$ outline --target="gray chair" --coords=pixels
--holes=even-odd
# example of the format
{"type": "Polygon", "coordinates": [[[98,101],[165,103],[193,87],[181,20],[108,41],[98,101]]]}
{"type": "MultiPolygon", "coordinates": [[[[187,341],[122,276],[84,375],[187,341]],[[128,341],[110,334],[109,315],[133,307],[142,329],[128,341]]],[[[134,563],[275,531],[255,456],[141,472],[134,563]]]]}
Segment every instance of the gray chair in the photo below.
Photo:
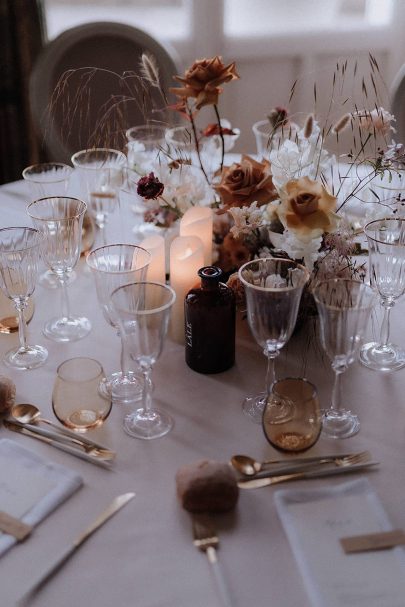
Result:
{"type": "MultiPolygon", "coordinates": [[[[129,25],[109,22],[94,22],[69,29],[45,46],[32,71],[30,82],[30,103],[32,115],[50,160],[69,162],[74,152],[87,147],[106,147],[123,148],[125,141],[125,129],[148,122],[176,122],[175,112],[165,109],[167,104],[159,89],[155,87],[144,89],[136,75],[140,75],[139,65],[142,53],[147,52],[155,58],[158,68],[162,89],[167,92],[168,88],[174,85],[173,76],[178,73],[173,52],[146,33],[129,25]],[[62,88],[60,79],[64,75],[62,88]],[[125,76],[120,79],[116,74],[125,76]]],[[[170,103],[175,100],[169,95],[170,103]]]]}
{"type": "Polygon", "coordinates": [[[396,121],[393,125],[397,132],[395,136],[395,140],[401,143],[405,143],[405,64],[400,69],[395,78],[391,90],[391,112],[395,115],[396,121]]]}

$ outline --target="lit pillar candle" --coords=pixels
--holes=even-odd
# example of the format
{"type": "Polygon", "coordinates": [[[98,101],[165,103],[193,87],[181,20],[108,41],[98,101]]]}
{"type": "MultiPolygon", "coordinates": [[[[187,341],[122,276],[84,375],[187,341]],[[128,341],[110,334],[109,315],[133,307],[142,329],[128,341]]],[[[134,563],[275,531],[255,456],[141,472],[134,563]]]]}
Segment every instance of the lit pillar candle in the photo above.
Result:
{"type": "Polygon", "coordinates": [[[148,267],[147,274],[147,280],[151,282],[158,282],[165,283],[166,268],[165,255],[165,239],[159,235],[153,235],[144,239],[139,245],[148,251],[151,255],[151,260],[148,267]]]}
{"type": "Polygon", "coordinates": [[[180,236],[175,238],[171,244],[170,251],[170,283],[176,294],[176,300],[172,308],[171,315],[170,333],[173,340],[184,344],[184,300],[185,296],[192,286],[198,282],[198,277],[197,273],[200,268],[204,266],[204,257],[203,244],[200,238],[193,236],[180,236]]]}
{"type": "Polygon", "coordinates": [[[211,209],[207,207],[200,207],[196,206],[187,210],[180,222],[180,236],[197,236],[202,240],[204,249],[204,265],[212,265],[212,250],[213,228],[213,214],[211,209]]]}

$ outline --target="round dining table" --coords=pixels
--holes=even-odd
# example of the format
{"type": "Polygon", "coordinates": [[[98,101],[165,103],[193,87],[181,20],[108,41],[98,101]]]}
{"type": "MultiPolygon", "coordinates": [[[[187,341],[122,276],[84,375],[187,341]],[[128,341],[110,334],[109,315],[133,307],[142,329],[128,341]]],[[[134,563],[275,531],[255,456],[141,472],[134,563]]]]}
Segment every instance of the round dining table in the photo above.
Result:
{"type": "MultiPolygon", "coordinates": [[[[259,460],[286,456],[274,450],[267,441],[260,424],[255,424],[242,413],[243,397],[262,391],[265,383],[266,359],[251,334],[243,313],[238,312],[236,335],[236,363],[229,371],[205,376],[190,369],[185,362],[184,345],[174,342],[168,334],[162,354],[153,369],[154,399],[174,420],[174,427],[168,435],[155,440],[139,440],[124,433],[122,419],[131,406],[115,403],[103,426],[85,435],[115,450],[118,455],[110,470],[81,460],[41,442],[0,427],[0,438],[8,438],[48,460],[79,473],[84,485],[44,519],[26,540],[15,545],[0,558],[0,603],[2,607],[17,605],[19,600],[71,542],[100,514],[117,495],[135,491],[135,497],[80,548],[28,603],[34,607],[222,607],[208,558],[193,545],[191,515],[183,509],[177,497],[175,475],[179,468],[205,459],[228,463],[233,454],[248,454],[259,460]]],[[[387,374],[372,371],[355,362],[342,377],[344,404],[359,414],[360,430],[356,436],[341,441],[321,437],[305,456],[368,450],[379,466],[356,475],[305,480],[250,490],[240,490],[237,506],[230,512],[214,516],[219,541],[218,558],[232,607],[310,607],[315,604],[310,596],[304,568],[300,567],[277,510],[275,497],[278,491],[289,489],[311,490],[336,487],[350,479],[366,478],[377,495],[394,529],[405,527],[405,369],[387,374]]],[[[87,337],[76,342],[58,343],[48,339],[41,333],[45,322],[60,310],[60,291],[37,285],[34,294],[35,313],[28,327],[29,342],[43,344],[50,354],[44,366],[30,371],[15,371],[1,364],[0,373],[16,382],[16,403],[32,403],[39,407],[44,417],[57,421],[52,412],[52,392],[58,366],[67,359],[83,355],[98,359],[107,374],[119,369],[121,343],[114,329],[106,323],[97,301],[94,281],[82,256],[75,270],[76,278],[68,287],[72,311],[90,319],[93,328],[87,337]]],[[[311,321],[298,328],[276,361],[277,377],[305,377],[316,385],[322,407],[329,406],[334,375],[316,336],[316,322],[311,321]]],[[[29,198],[26,182],[20,181],[0,186],[0,227],[31,225],[26,209],[29,198]]],[[[133,242],[132,230],[135,220],[131,208],[119,208],[107,226],[107,242],[133,242]]],[[[394,307],[390,329],[397,343],[405,345],[404,301],[394,307]]],[[[18,342],[18,333],[0,334],[0,357],[18,342]]],[[[378,319],[370,324],[370,334],[377,329],[378,319]]],[[[312,548],[315,553],[320,545],[315,535],[312,548]]]]}

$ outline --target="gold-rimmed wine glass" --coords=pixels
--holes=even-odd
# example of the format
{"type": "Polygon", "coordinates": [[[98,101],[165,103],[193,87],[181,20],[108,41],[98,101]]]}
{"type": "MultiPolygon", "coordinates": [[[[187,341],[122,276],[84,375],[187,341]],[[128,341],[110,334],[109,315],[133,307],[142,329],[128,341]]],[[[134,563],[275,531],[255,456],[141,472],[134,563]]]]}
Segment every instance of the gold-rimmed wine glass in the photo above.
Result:
{"type": "Polygon", "coordinates": [[[7,352],[3,360],[11,368],[23,370],[33,369],[44,364],[49,353],[44,347],[37,345],[28,345],[26,337],[26,322],[24,312],[30,297],[34,291],[37,278],[39,263],[44,240],[43,236],[38,230],[28,227],[12,227],[0,229],[0,286],[5,295],[13,301],[18,315],[19,339],[20,343],[18,347],[7,352]]]}
{"type": "Polygon", "coordinates": [[[121,370],[110,375],[103,379],[99,388],[102,395],[107,398],[112,397],[114,401],[129,402],[140,399],[142,394],[142,376],[128,368],[126,342],[125,335],[121,334],[118,321],[111,303],[111,294],[119,287],[132,282],[145,280],[148,267],[151,258],[151,254],[141,247],[129,244],[112,244],[96,248],[88,255],[86,261],[94,276],[98,300],[103,312],[105,320],[116,329],[118,334],[121,338],[121,370]]]}
{"type": "Polygon", "coordinates": [[[153,385],[151,379],[152,368],[158,359],[162,351],[168,327],[171,308],[176,298],[176,294],[170,286],[159,283],[149,282],[139,282],[122,286],[112,293],[111,301],[119,322],[120,330],[125,336],[130,356],[140,366],[143,377],[142,407],[125,416],[124,421],[124,429],[131,436],[144,439],[153,439],[163,436],[169,432],[173,425],[173,420],[167,413],[152,403],[152,391],[153,385]]]}
{"type": "Polygon", "coordinates": [[[323,423],[323,434],[331,438],[347,438],[357,433],[360,425],[357,415],[347,408],[342,408],[341,385],[341,376],[356,359],[359,352],[370,315],[376,301],[376,294],[370,286],[357,280],[337,278],[319,282],[313,290],[313,294],[319,314],[320,326],[320,337],[322,346],[330,360],[335,376],[330,407],[324,410],[323,423]]]}
{"type": "Polygon", "coordinates": [[[85,203],[79,199],[67,197],[49,197],[40,199],[28,205],[27,210],[35,225],[45,235],[44,252],[44,259],[49,268],[56,274],[61,284],[62,302],[62,313],[60,317],[54,318],[47,322],[44,327],[44,334],[50,339],[60,342],[76,341],[86,336],[91,328],[91,323],[87,318],[80,316],[75,316],[71,314],[67,288],[68,279],[80,256],[83,219],[87,207],[85,203]]]}
{"type": "Polygon", "coordinates": [[[395,303],[405,293],[405,219],[395,217],[372,221],[365,226],[364,231],[367,238],[369,251],[369,264],[370,282],[379,295],[384,314],[378,341],[369,342],[362,347],[360,353],[360,360],[365,366],[374,370],[387,371],[393,371],[405,367],[405,350],[390,341],[390,313],[395,303]]]}
{"type": "Polygon", "coordinates": [[[275,379],[275,360],[278,355],[291,336],[296,322],[301,295],[309,276],[308,272],[305,267],[291,260],[275,258],[263,258],[248,262],[239,269],[239,277],[244,287],[246,296],[248,320],[251,331],[258,344],[263,348],[263,352],[267,359],[267,367],[265,391],[257,395],[247,397],[243,404],[243,412],[256,423],[261,423],[263,411],[271,391],[271,386],[275,379]]]}

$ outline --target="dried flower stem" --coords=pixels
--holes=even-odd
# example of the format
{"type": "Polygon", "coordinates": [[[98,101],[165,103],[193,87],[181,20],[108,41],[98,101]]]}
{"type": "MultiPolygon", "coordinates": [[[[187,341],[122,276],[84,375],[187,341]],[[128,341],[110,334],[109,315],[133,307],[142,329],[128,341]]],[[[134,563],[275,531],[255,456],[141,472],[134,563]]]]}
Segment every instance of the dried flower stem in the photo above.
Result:
{"type": "Polygon", "coordinates": [[[187,103],[186,108],[187,106],[187,113],[191,123],[194,141],[195,146],[198,159],[200,167],[208,184],[210,184],[209,180],[203,165],[201,157],[197,131],[192,111],[187,103]]]}
{"type": "Polygon", "coordinates": [[[221,140],[221,158],[220,171],[222,172],[224,162],[225,148],[225,143],[223,134],[222,129],[220,117],[217,105],[215,104],[213,105],[216,116],[219,129],[219,132],[221,140]]]}

